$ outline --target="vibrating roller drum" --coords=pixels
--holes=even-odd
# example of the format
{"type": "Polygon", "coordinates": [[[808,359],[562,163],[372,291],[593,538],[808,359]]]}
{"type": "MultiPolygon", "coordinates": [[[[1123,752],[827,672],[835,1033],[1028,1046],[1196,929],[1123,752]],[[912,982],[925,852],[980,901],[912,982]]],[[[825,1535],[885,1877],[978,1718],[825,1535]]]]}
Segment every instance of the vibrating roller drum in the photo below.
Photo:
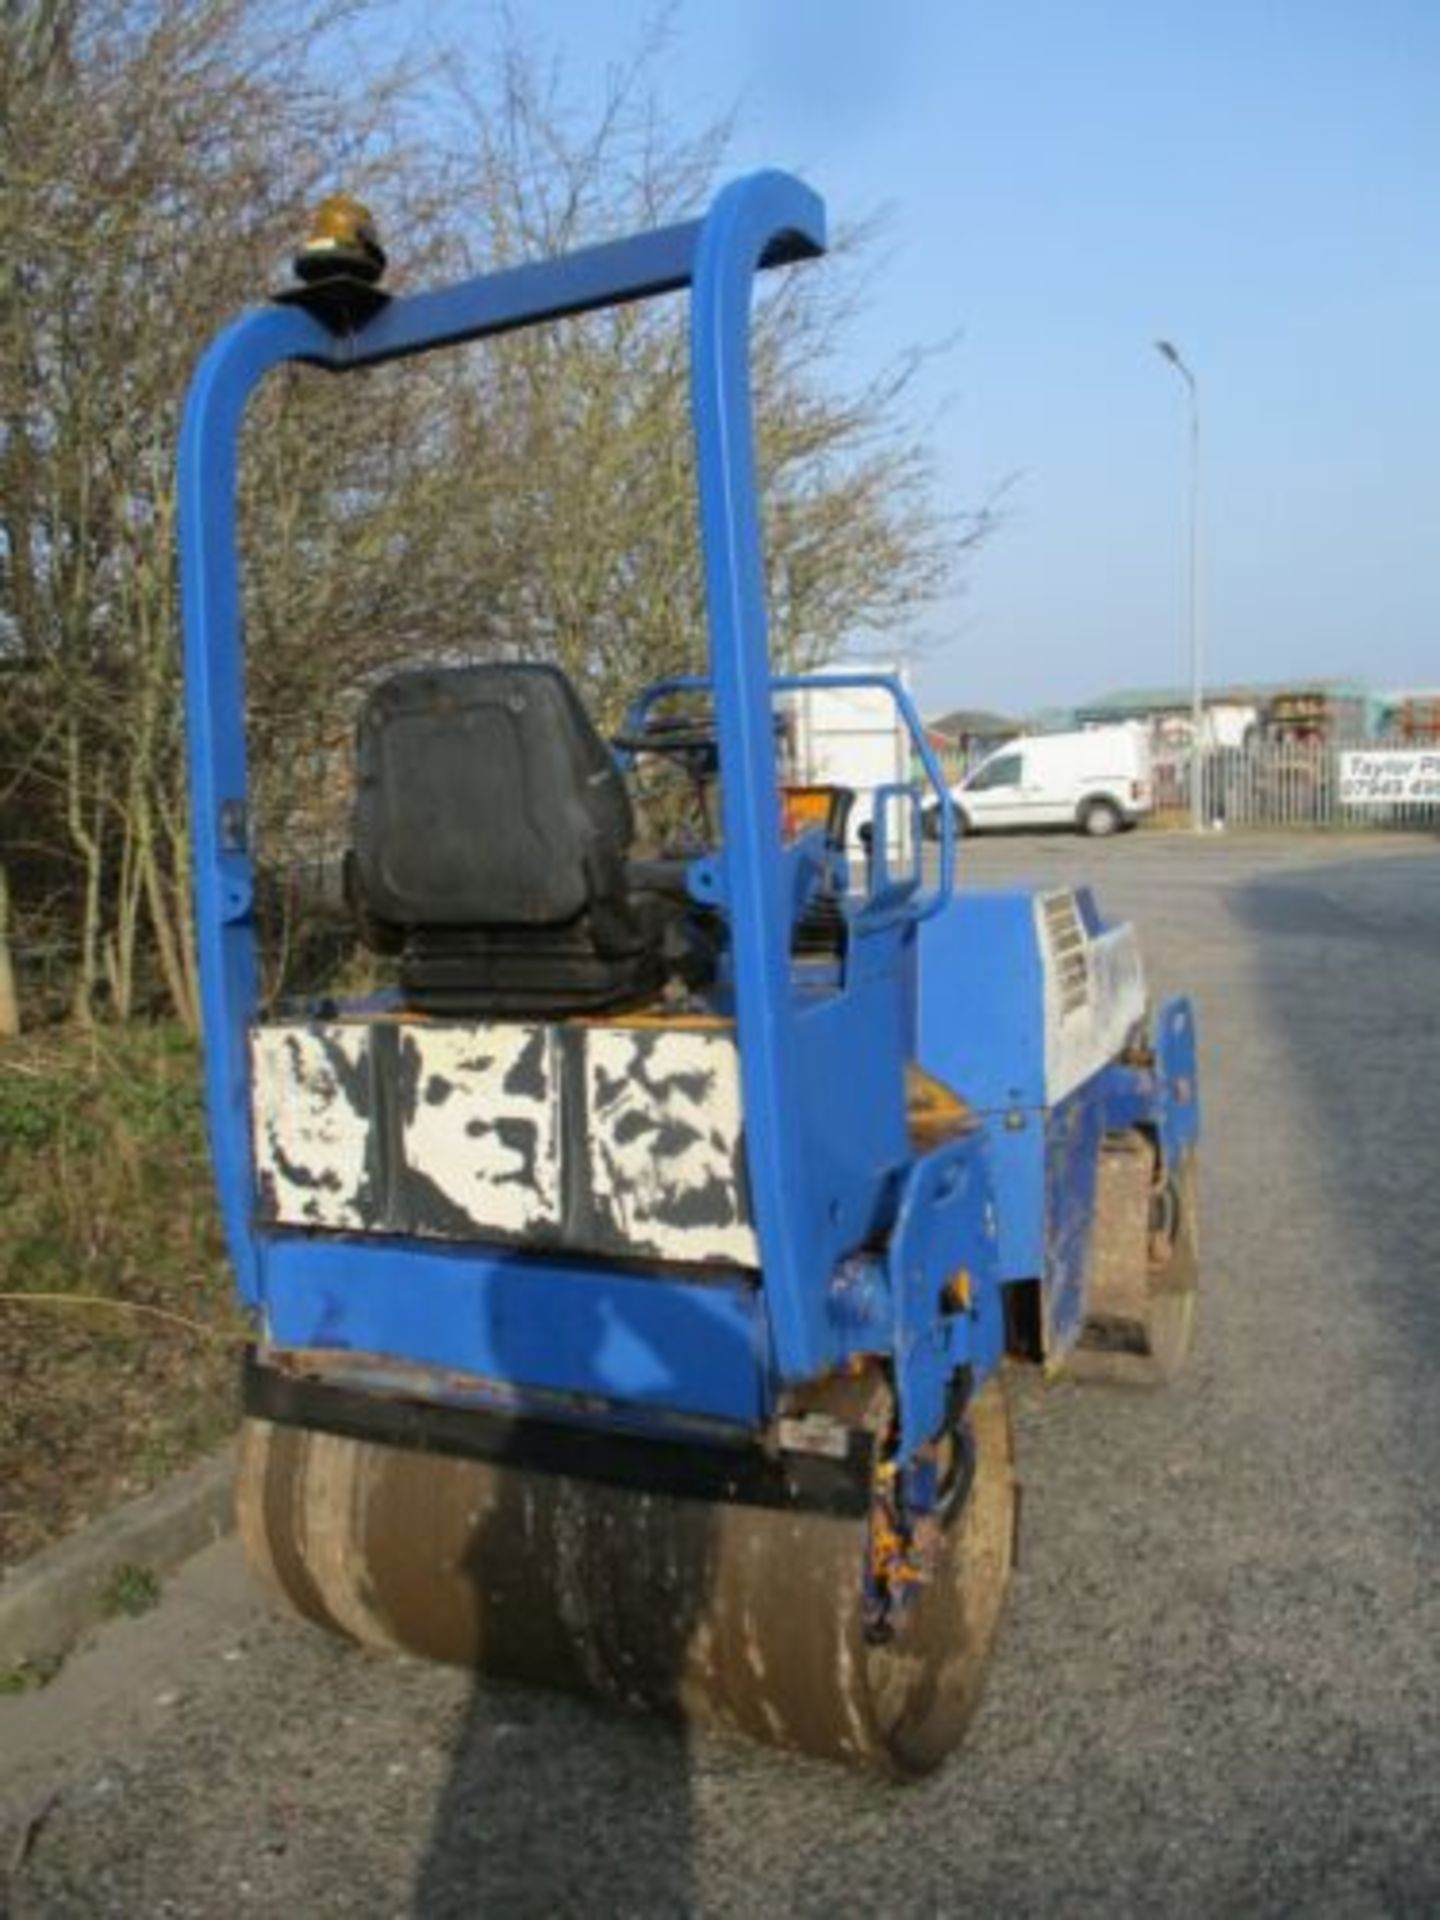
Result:
{"type": "Polygon", "coordinates": [[[1125,1385],[1164,1386],[1176,1377],[1188,1356],[1194,1338],[1199,1277],[1197,1160],[1192,1151],[1168,1174],[1159,1162],[1152,1143],[1136,1131],[1110,1137],[1097,1164],[1096,1206],[1086,1320],[1078,1344],[1065,1361],[1065,1370],[1077,1379],[1125,1385]]]}
{"type": "Polygon", "coordinates": [[[1009,1414],[997,1381],[981,1392],[967,1415],[974,1462],[966,1495],[930,1547],[928,1574],[880,1636],[866,1617],[866,1579],[876,1545],[873,1519],[692,1499],[250,1419],[244,1432],[239,1489],[240,1532],[255,1571],[294,1611],[368,1646],[403,1650],[532,1683],[589,1693],[825,1757],[903,1774],[934,1768],[955,1745],[975,1707],[1012,1567],[1015,1496],[1009,1414]]]}

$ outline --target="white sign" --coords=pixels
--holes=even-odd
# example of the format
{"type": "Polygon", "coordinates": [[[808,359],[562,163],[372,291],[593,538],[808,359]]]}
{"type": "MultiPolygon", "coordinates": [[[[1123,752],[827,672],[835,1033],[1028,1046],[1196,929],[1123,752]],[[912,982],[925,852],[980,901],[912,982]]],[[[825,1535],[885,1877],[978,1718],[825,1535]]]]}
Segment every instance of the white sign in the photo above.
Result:
{"type": "Polygon", "coordinates": [[[1373,751],[1343,751],[1339,756],[1339,800],[1342,805],[1440,803],[1440,752],[1385,749],[1373,751]]]}

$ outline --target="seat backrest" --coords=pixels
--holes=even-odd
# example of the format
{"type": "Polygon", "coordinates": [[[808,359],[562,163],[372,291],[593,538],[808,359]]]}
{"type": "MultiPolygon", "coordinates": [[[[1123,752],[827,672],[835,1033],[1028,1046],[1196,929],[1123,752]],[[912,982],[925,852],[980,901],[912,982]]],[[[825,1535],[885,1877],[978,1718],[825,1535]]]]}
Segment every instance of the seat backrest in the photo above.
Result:
{"type": "Polygon", "coordinates": [[[355,877],[365,908],[378,920],[400,928],[559,927],[623,884],[623,864],[634,830],[629,798],[617,765],[562,671],[544,664],[490,663],[402,672],[373,690],[359,720],[354,835],[355,877]]]}

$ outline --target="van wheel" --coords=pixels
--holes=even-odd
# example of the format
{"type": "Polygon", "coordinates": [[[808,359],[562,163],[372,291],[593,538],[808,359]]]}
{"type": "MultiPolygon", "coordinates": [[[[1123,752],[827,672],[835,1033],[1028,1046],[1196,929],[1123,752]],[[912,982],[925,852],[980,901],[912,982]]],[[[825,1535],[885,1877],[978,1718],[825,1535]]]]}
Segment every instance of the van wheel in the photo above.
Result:
{"type": "Polygon", "coordinates": [[[1086,802],[1079,813],[1079,824],[1082,831],[1090,837],[1106,837],[1117,833],[1124,823],[1119,810],[1110,800],[1100,798],[1086,802]]]}

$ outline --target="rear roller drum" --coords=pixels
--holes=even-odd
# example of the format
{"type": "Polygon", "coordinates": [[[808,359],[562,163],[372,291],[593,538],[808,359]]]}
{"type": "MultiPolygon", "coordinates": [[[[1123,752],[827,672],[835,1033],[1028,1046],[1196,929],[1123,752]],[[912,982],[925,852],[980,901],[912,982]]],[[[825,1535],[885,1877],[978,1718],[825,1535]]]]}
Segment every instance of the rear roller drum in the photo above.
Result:
{"type": "Polygon", "coordinates": [[[1098,1172],[1092,1263],[1086,1321],[1079,1342],[1065,1362],[1065,1371],[1080,1380],[1151,1386],[1167,1385],[1181,1370],[1193,1340],[1199,1279],[1196,1162],[1192,1151],[1169,1176],[1159,1169],[1154,1146],[1144,1135],[1133,1133],[1105,1143],[1098,1172]]]}
{"type": "Polygon", "coordinates": [[[991,1381],[969,1409],[976,1459],[968,1495],[938,1541],[930,1579],[905,1604],[888,1639],[877,1645],[864,1632],[864,1581],[871,1536],[868,1520],[675,1498],[474,1459],[429,1454],[253,1419],[244,1428],[238,1490],[239,1531],[254,1569],[291,1609],[371,1647],[396,1648],[535,1684],[582,1691],[818,1755],[907,1775],[933,1769],[955,1745],[976,1705],[1012,1571],[1015,1495],[1010,1420],[1001,1385],[991,1381]]]}

